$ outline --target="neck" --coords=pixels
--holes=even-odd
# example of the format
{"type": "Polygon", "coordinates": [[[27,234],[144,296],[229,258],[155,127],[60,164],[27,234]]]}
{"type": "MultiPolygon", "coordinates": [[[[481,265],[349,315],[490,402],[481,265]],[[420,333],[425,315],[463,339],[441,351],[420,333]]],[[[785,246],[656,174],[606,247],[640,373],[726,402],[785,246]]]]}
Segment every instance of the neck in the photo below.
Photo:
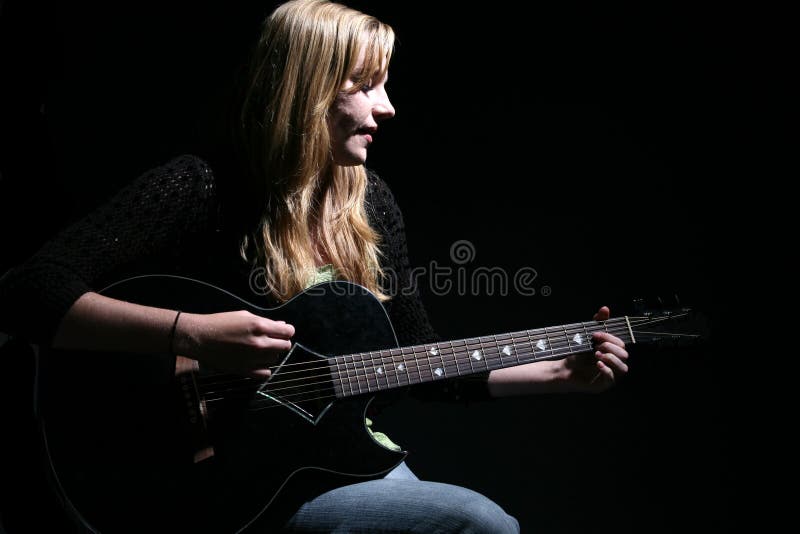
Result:
{"type": "Polygon", "coordinates": [[[337,396],[344,397],[468,375],[545,360],[560,359],[572,354],[593,351],[592,336],[593,332],[610,332],[628,343],[636,342],[626,316],[602,322],[595,321],[450,341],[340,356],[330,359],[337,396]]]}

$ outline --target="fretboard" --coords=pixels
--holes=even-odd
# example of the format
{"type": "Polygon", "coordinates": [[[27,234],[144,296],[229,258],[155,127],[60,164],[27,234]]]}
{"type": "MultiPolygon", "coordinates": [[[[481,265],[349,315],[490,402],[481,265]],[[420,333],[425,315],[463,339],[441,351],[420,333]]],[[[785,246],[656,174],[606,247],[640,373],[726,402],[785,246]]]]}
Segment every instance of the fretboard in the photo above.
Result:
{"type": "Polygon", "coordinates": [[[458,377],[545,360],[558,359],[574,354],[593,350],[592,337],[593,332],[610,332],[627,343],[635,342],[626,316],[608,320],[575,323],[545,328],[404,347],[338,356],[329,359],[336,396],[340,398],[369,393],[374,393],[390,389],[458,377]]]}

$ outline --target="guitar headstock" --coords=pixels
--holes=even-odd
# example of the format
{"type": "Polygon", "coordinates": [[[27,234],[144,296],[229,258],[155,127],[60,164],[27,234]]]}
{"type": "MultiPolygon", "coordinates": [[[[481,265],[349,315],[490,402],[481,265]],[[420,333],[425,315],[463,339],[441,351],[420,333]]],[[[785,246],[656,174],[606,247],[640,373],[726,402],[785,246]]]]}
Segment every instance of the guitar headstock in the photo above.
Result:
{"type": "Polygon", "coordinates": [[[664,348],[671,348],[691,346],[707,341],[710,337],[710,329],[707,317],[703,313],[686,306],[681,305],[679,299],[675,295],[675,304],[671,306],[666,306],[661,298],[656,299],[660,306],[653,308],[648,308],[643,299],[634,299],[634,315],[629,316],[630,326],[635,343],[642,343],[654,345],[664,348]]]}

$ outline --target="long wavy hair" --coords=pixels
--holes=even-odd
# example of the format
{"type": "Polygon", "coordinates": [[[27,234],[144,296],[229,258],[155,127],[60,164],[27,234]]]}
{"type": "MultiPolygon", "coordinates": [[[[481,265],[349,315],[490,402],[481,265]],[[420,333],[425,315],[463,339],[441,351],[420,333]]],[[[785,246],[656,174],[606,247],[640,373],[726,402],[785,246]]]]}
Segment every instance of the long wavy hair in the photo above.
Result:
{"type": "Polygon", "coordinates": [[[278,301],[285,301],[306,287],[318,266],[318,251],[332,263],[338,276],[365,286],[383,300],[389,298],[380,290],[379,236],[369,225],[364,205],[367,177],[364,165],[345,167],[333,163],[328,123],[329,110],[348,78],[355,75],[353,93],[373,78],[380,79],[384,76],[393,52],[395,37],[392,28],[373,17],[327,0],[293,0],[278,6],[265,21],[246,74],[235,127],[236,143],[250,185],[249,192],[260,216],[256,229],[243,238],[240,251],[244,259],[264,268],[268,290],[278,301]],[[362,50],[364,54],[363,69],[354,74],[362,50]]]}

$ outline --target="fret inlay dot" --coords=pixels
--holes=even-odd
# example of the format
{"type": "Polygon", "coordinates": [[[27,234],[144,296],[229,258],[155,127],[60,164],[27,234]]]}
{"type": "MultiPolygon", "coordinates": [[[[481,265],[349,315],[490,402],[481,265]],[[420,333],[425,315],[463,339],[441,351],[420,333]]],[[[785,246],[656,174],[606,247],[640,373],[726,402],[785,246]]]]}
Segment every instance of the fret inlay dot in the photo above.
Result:
{"type": "Polygon", "coordinates": [[[376,370],[377,374],[381,375],[385,372],[384,371],[382,367],[378,367],[376,370]]]}
{"type": "Polygon", "coordinates": [[[583,339],[581,335],[580,334],[576,334],[573,338],[574,343],[575,343],[579,345],[583,344],[583,339]]]}
{"type": "Polygon", "coordinates": [[[397,368],[399,371],[404,371],[405,369],[405,365],[401,363],[401,364],[398,365],[397,368]]]}
{"type": "Polygon", "coordinates": [[[429,351],[430,354],[434,356],[438,355],[439,352],[437,347],[432,347],[429,351]]]}
{"type": "Polygon", "coordinates": [[[539,339],[536,344],[536,348],[540,350],[546,350],[547,346],[547,344],[544,339],[539,339]]]}
{"type": "Polygon", "coordinates": [[[479,350],[475,350],[471,355],[472,358],[477,361],[480,361],[483,357],[480,351],[479,350]]]}
{"type": "Polygon", "coordinates": [[[442,369],[437,367],[434,371],[434,373],[437,377],[441,377],[443,375],[443,371],[442,369]]]}
{"type": "Polygon", "coordinates": [[[510,356],[512,352],[510,346],[505,346],[502,350],[501,352],[506,355],[509,356],[510,356]]]}

